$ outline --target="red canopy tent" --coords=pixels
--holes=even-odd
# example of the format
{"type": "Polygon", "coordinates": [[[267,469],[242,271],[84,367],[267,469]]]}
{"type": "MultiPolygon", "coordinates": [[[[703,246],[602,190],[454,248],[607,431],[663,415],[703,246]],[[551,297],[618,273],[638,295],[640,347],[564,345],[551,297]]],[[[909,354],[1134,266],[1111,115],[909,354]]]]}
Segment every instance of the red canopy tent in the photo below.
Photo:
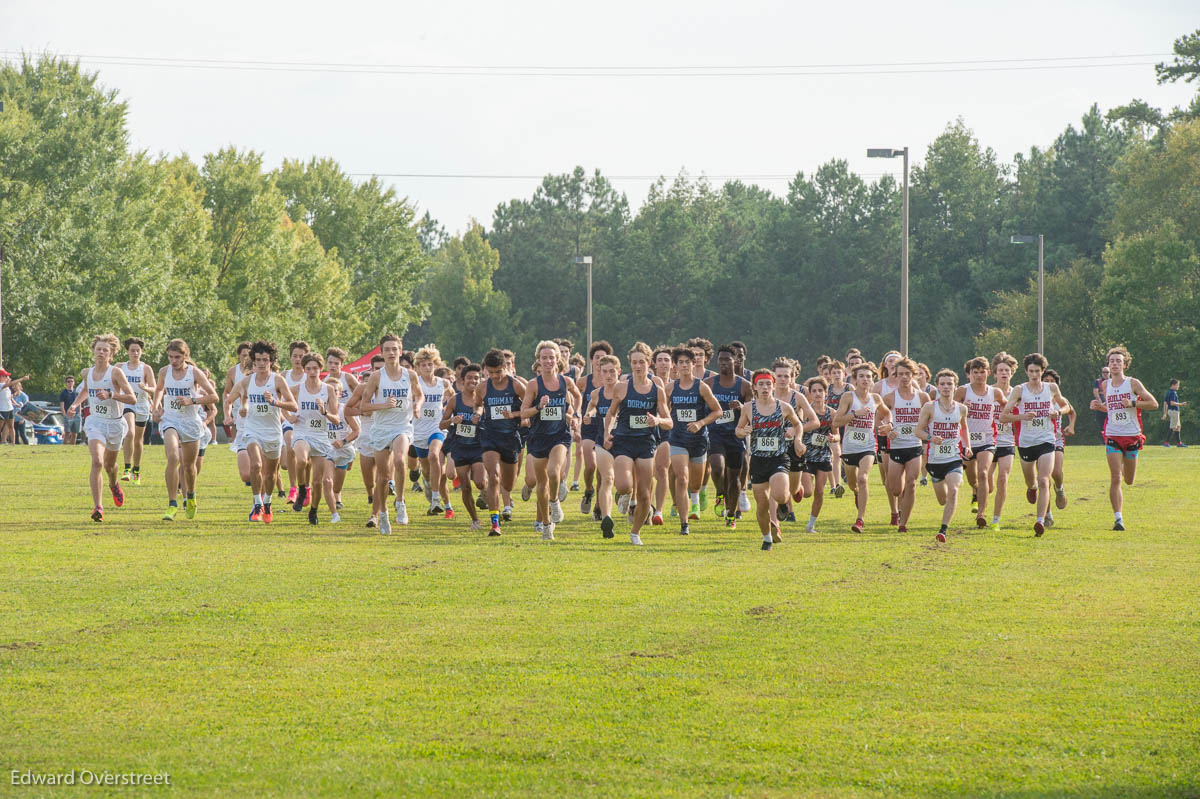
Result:
{"type": "Polygon", "coordinates": [[[377,347],[372,350],[358,359],[343,366],[343,371],[348,372],[357,376],[370,368],[370,362],[372,357],[381,353],[380,347],[377,347]]]}

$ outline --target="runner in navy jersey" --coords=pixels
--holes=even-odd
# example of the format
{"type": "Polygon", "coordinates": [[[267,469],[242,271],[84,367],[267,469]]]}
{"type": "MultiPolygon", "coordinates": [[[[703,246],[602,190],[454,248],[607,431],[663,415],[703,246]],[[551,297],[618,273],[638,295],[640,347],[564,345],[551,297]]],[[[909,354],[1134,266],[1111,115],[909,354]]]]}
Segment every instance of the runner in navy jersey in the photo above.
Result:
{"type": "MultiPolygon", "coordinates": [[[[596,468],[596,456],[595,449],[599,444],[598,438],[599,428],[598,422],[594,418],[590,421],[584,419],[580,427],[580,447],[583,457],[584,495],[580,504],[580,513],[587,514],[592,512],[592,505],[595,494],[594,487],[596,468]]],[[[606,356],[612,356],[612,347],[606,340],[594,341],[589,350],[590,372],[576,379],[576,385],[580,392],[583,408],[587,407],[598,377],[600,360],[606,356]]]]}
{"type": "MultiPolygon", "coordinates": [[[[473,495],[472,486],[482,492],[485,487],[485,477],[480,440],[481,406],[473,404],[482,374],[482,367],[478,364],[467,363],[459,372],[460,389],[446,405],[440,427],[447,432],[447,445],[451,453],[464,505],[471,518],[470,530],[479,531],[481,527],[473,495]]],[[[489,536],[498,535],[498,531],[490,531],[489,536]]]]}
{"type": "MultiPolygon", "coordinates": [[[[695,379],[706,381],[716,373],[706,368],[714,353],[713,345],[710,340],[700,337],[695,337],[688,340],[685,345],[693,351],[693,364],[692,368],[695,379]]],[[[704,474],[699,493],[700,511],[708,510],[707,488],[711,474],[712,463],[711,459],[705,461],[704,474]]]]}
{"type": "MultiPolygon", "coordinates": [[[[674,493],[673,481],[670,475],[671,465],[669,447],[666,443],[669,436],[669,431],[656,427],[653,432],[657,444],[655,452],[653,502],[650,521],[652,525],[659,526],[663,524],[663,510],[666,504],[668,491],[674,493]]],[[[658,346],[652,353],[652,370],[655,381],[667,391],[674,376],[674,367],[670,347],[658,346]]]]}
{"type": "Polygon", "coordinates": [[[707,426],[721,416],[721,408],[708,385],[695,377],[692,368],[693,350],[685,346],[674,348],[671,355],[678,378],[669,384],[668,395],[674,422],[668,438],[668,447],[675,484],[674,491],[681,527],[681,535],[690,533],[690,521],[699,519],[699,495],[708,455],[708,441],[707,426]]]}
{"type": "Polygon", "coordinates": [[[613,498],[614,471],[613,456],[604,446],[605,420],[612,403],[619,377],[620,361],[615,355],[602,355],[596,360],[595,385],[591,392],[584,418],[589,439],[592,443],[596,466],[595,470],[597,483],[596,498],[592,517],[600,523],[605,538],[613,538],[611,514],[613,498]]]}
{"type": "Polygon", "coordinates": [[[526,479],[533,475],[537,494],[537,517],[534,528],[545,540],[554,540],[554,528],[563,518],[559,489],[562,477],[562,464],[566,462],[572,431],[577,426],[576,413],[579,406],[579,392],[574,383],[565,376],[559,347],[556,342],[547,340],[539,343],[536,349],[538,375],[526,385],[520,413],[525,420],[532,420],[532,430],[527,440],[529,469],[526,479]]]}
{"type": "MultiPolygon", "coordinates": [[[[827,364],[825,377],[828,382],[828,387],[826,393],[826,405],[835,411],[839,406],[843,395],[848,391],[852,391],[853,387],[846,382],[846,373],[847,365],[836,359],[827,364]]],[[[844,494],[845,488],[842,482],[841,475],[842,435],[844,431],[839,429],[835,438],[830,441],[831,462],[833,466],[830,478],[831,484],[831,494],[836,498],[841,498],[844,494]]]]}
{"type": "MultiPolygon", "coordinates": [[[[605,418],[605,447],[614,457],[615,487],[621,499],[618,507],[628,507],[636,479],[637,503],[632,512],[630,535],[632,545],[641,545],[640,530],[650,514],[653,467],[656,443],[652,428],[657,426],[669,429],[672,425],[664,389],[657,384],[650,373],[650,347],[638,341],[629,352],[631,374],[627,380],[619,381],[614,392],[613,401],[605,418]]],[[[607,523],[611,528],[612,520],[608,518],[607,523]]]]}
{"type": "MultiPolygon", "coordinates": [[[[775,381],[775,396],[777,400],[791,406],[803,424],[803,428],[795,430],[788,426],[787,437],[803,441],[803,432],[816,425],[815,416],[805,393],[796,388],[796,377],[800,370],[799,363],[789,358],[777,358],[771,366],[775,381]]],[[[803,454],[792,447],[789,451],[789,503],[779,508],[772,505],[771,514],[773,520],[796,522],[794,503],[799,503],[803,497],[801,489],[801,476],[803,469],[803,454]]]]}
{"type": "Polygon", "coordinates": [[[757,522],[763,538],[761,547],[763,551],[771,550],[773,545],[782,541],[778,523],[769,517],[772,500],[776,505],[785,504],[789,495],[789,466],[788,449],[803,454],[804,446],[800,439],[789,440],[784,433],[788,426],[797,431],[803,427],[803,423],[789,404],[777,400],[774,395],[774,376],[768,369],[758,369],[753,374],[754,396],[750,402],[742,406],[735,435],[749,440],[750,460],[750,481],[754,491],[757,522]]]}
{"type": "Polygon", "coordinates": [[[725,519],[727,527],[735,527],[738,510],[738,500],[746,451],[744,441],[736,436],[736,421],[743,404],[751,399],[752,393],[750,383],[735,373],[735,349],[728,344],[718,349],[718,362],[719,372],[705,381],[722,407],[722,414],[717,421],[709,425],[709,452],[714,484],[718,487],[719,494],[715,508],[725,519]]]}
{"type": "Polygon", "coordinates": [[[828,384],[824,377],[814,377],[805,382],[805,388],[816,422],[815,428],[807,424],[802,438],[806,447],[801,478],[803,496],[812,500],[805,532],[816,532],[815,526],[822,507],[826,481],[840,469],[840,462],[833,461],[831,444],[839,438],[838,433],[832,426],[833,408],[826,403],[828,384]]]}
{"type": "Polygon", "coordinates": [[[481,445],[484,466],[487,477],[486,489],[492,534],[500,535],[500,520],[510,521],[513,513],[509,496],[515,481],[522,443],[518,431],[521,419],[520,409],[526,386],[525,381],[508,373],[504,352],[494,348],[488,352],[482,363],[489,377],[479,385],[468,403],[473,407],[482,406],[481,445]],[[506,504],[501,508],[502,495],[506,504]]]}

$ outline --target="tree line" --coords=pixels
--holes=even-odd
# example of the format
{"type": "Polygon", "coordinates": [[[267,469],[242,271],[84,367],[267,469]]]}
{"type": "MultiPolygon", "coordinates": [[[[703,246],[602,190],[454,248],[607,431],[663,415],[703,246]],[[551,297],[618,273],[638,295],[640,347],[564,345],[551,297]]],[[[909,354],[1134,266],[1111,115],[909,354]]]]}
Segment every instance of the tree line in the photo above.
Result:
{"type": "MultiPolygon", "coordinates": [[[[174,335],[187,339],[197,360],[217,370],[230,363],[232,344],[243,338],[302,339],[365,353],[383,331],[404,331],[410,346],[435,340],[445,354],[478,357],[493,343],[525,354],[541,338],[566,336],[582,346],[586,335],[586,282],[573,256],[593,257],[595,334],[623,350],[635,340],[673,344],[693,335],[746,342],[755,365],[786,354],[808,365],[821,353],[839,355],[855,345],[875,360],[898,343],[901,191],[891,176],[867,182],[838,159],[794,177],[784,197],[736,180],[717,186],[684,174],[656,182],[637,211],[600,171],[547,175],[531,196],[501,203],[487,226],[476,221],[455,237],[377,180],[353,182],[332,159],[285,161],[277,170],[264,169],[261,154],[229,147],[193,160],[130,151],[123,101],[75,63],[43,56],[0,71],[0,244],[2,248],[5,368],[36,374],[30,386],[47,391],[82,364],[91,335],[98,329],[145,338],[152,354],[174,335]]],[[[1053,140],[1003,162],[961,119],[952,121],[915,161],[910,178],[910,346],[914,357],[937,369],[1003,349],[1021,356],[1036,343],[1036,248],[1010,245],[1014,233],[1045,236],[1046,353],[1078,407],[1085,408],[1106,347],[1123,342],[1136,356],[1132,371],[1160,393],[1169,378],[1200,380],[1196,357],[1200,263],[1200,93],[1188,107],[1162,111],[1136,99],[1106,113],[1093,105],[1053,140]]],[[[1175,60],[1156,67],[1158,82],[1200,78],[1199,31],[1175,41],[1175,60]]],[[[1091,414],[1082,414],[1080,433],[1093,431],[1091,414]]]]}

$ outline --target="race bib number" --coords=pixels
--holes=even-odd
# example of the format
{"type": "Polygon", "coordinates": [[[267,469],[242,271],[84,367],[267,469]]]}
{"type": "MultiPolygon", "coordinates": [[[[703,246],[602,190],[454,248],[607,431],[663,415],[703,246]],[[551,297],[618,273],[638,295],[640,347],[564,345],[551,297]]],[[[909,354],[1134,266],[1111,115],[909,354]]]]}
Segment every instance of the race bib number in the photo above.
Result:
{"type": "Polygon", "coordinates": [[[954,453],[954,442],[944,442],[936,446],[936,454],[940,457],[951,457],[954,453]]]}
{"type": "Polygon", "coordinates": [[[476,426],[471,424],[460,424],[456,426],[456,436],[463,438],[474,438],[476,435],[476,426]]]}
{"type": "Polygon", "coordinates": [[[732,424],[734,421],[734,409],[724,409],[717,421],[717,424],[732,424]]]}
{"type": "Polygon", "coordinates": [[[504,413],[508,409],[507,406],[496,405],[490,407],[490,418],[493,420],[505,420],[504,413]]]}
{"type": "Polygon", "coordinates": [[[339,432],[335,430],[331,429],[327,429],[327,438],[332,442],[339,440],[339,432]]]}
{"type": "Polygon", "coordinates": [[[827,435],[818,433],[813,433],[810,439],[810,442],[812,446],[820,448],[828,445],[829,439],[827,435]]]}
{"type": "Polygon", "coordinates": [[[309,424],[311,429],[320,429],[326,426],[325,420],[321,419],[310,419],[309,424]]]}
{"type": "Polygon", "coordinates": [[[1011,424],[1006,422],[998,424],[997,431],[998,435],[1009,435],[1011,432],[1011,424]]]}
{"type": "Polygon", "coordinates": [[[549,405],[541,409],[540,415],[540,419],[544,421],[563,421],[563,406],[557,406],[549,405]]]}
{"type": "Polygon", "coordinates": [[[897,431],[900,436],[912,436],[913,432],[913,425],[905,424],[897,427],[897,431]]]}
{"type": "Polygon", "coordinates": [[[262,416],[267,416],[270,412],[270,406],[267,404],[256,404],[254,407],[254,411],[255,415],[262,416]]]}
{"type": "Polygon", "coordinates": [[[754,449],[756,452],[767,453],[774,453],[779,451],[780,445],[780,438],[777,436],[761,436],[756,439],[754,449]]]}
{"type": "Polygon", "coordinates": [[[982,444],[984,441],[984,433],[980,432],[969,432],[969,440],[972,445],[982,444]]]}
{"type": "Polygon", "coordinates": [[[649,427],[647,416],[643,414],[641,415],[631,415],[629,418],[629,426],[634,429],[645,429],[649,427]]]}
{"type": "Polygon", "coordinates": [[[688,423],[697,421],[697,411],[693,408],[681,408],[676,410],[676,419],[681,422],[688,423]]]}
{"type": "Polygon", "coordinates": [[[859,444],[866,444],[869,440],[869,435],[867,431],[863,430],[852,430],[850,433],[850,440],[859,444]]]}
{"type": "Polygon", "coordinates": [[[1129,421],[1131,417],[1128,410],[1123,409],[1113,412],[1112,417],[1113,421],[1118,422],[1125,422],[1129,421]]]}
{"type": "Polygon", "coordinates": [[[421,418],[427,420],[436,420],[439,416],[437,407],[427,406],[423,406],[421,412],[421,418]]]}
{"type": "Polygon", "coordinates": [[[1029,422],[1031,428],[1040,430],[1042,429],[1046,429],[1048,425],[1048,419],[1045,417],[1037,417],[1029,422]]]}
{"type": "Polygon", "coordinates": [[[182,405],[178,399],[172,399],[169,404],[169,409],[176,411],[181,410],[182,405]]]}
{"type": "Polygon", "coordinates": [[[99,404],[94,408],[94,412],[99,416],[108,416],[109,412],[109,408],[107,404],[99,404]]]}

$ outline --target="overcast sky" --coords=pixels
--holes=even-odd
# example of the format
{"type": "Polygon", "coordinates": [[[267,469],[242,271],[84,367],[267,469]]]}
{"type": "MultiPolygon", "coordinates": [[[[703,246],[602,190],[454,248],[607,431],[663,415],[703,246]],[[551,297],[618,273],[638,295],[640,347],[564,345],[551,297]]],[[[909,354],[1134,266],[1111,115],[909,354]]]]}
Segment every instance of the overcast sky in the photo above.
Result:
{"type": "MultiPolygon", "coordinates": [[[[127,101],[133,145],[157,153],[186,153],[195,159],[226,144],[261,151],[271,167],[285,158],[332,157],[349,173],[538,176],[582,165],[611,175],[636,208],[644,198],[650,175],[740,176],[783,194],[789,176],[838,157],[869,178],[899,167],[899,162],[865,159],[866,147],[909,145],[917,161],[946,124],[960,116],[1004,162],[1033,145],[1045,146],[1096,101],[1104,110],[1138,96],[1163,108],[1187,102],[1196,85],[1156,86],[1151,63],[1165,59],[1175,38],[1200,27],[1195,1],[969,3],[617,1],[587,4],[564,2],[231,2],[181,3],[0,1],[0,46],[10,60],[20,50],[78,55],[127,101]],[[506,68],[467,70],[476,74],[387,74],[357,65],[506,68]],[[762,75],[771,67],[858,74],[762,75]],[[700,76],[663,75],[654,68],[699,67],[700,76]],[[1084,66],[1130,55],[1129,66],[1084,66]],[[562,74],[581,67],[599,67],[598,75],[562,74]],[[210,59],[204,67],[182,66],[178,59],[210,59]],[[229,61],[265,63],[226,70],[229,61]],[[277,61],[304,65],[281,70],[277,61]]],[[[473,216],[488,225],[498,202],[531,195],[539,178],[491,179],[388,177],[400,192],[456,232],[473,216]]]]}

